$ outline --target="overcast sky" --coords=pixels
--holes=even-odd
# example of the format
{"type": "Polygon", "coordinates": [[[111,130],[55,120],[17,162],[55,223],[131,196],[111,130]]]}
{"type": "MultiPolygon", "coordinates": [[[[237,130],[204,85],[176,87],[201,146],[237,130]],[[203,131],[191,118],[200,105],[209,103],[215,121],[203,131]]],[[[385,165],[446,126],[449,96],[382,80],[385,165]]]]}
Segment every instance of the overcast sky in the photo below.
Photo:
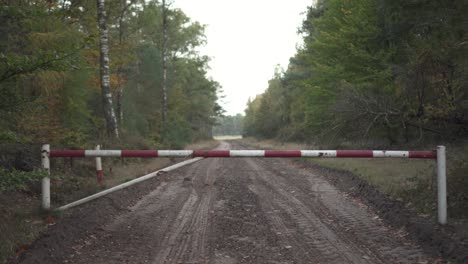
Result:
{"type": "Polygon", "coordinates": [[[222,102],[223,108],[231,115],[244,112],[248,98],[261,93],[267,88],[269,79],[273,76],[275,66],[279,64],[286,69],[288,64],[289,58],[295,54],[297,44],[301,42],[301,38],[297,34],[297,30],[305,17],[306,8],[312,4],[313,0],[181,0],[172,0],[172,6],[182,9],[186,14],[194,20],[207,25],[206,33],[208,44],[201,49],[201,53],[212,58],[209,75],[222,85],[225,97],[222,102]]]}

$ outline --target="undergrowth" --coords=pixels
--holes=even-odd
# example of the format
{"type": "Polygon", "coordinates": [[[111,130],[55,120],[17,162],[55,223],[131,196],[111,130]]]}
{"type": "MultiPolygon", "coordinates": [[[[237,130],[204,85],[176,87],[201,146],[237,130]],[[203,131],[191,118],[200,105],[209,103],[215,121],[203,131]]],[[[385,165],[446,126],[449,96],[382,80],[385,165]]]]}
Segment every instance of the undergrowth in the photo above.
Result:
{"type": "Polygon", "coordinates": [[[48,176],[46,172],[42,170],[26,171],[22,171],[14,169],[10,170],[5,169],[0,166],[0,192],[13,191],[17,190],[18,191],[24,191],[28,190],[30,185],[39,182],[43,178],[48,176]]]}

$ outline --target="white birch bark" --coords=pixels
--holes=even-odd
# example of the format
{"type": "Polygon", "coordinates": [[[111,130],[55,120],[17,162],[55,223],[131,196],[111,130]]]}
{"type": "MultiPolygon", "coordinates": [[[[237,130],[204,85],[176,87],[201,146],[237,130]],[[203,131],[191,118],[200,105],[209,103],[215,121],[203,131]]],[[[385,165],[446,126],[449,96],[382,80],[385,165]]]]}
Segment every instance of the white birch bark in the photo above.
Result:
{"type": "Polygon", "coordinates": [[[167,117],[168,104],[167,101],[167,58],[166,54],[167,46],[167,13],[165,0],[163,0],[162,3],[163,28],[162,45],[162,71],[163,69],[162,76],[162,94],[163,92],[162,101],[162,119],[163,125],[165,124],[167,117]]]}
{"type": "Polygon", "coordinates": [[[100,74],[101,88],[103,103],[104,114],[105,118],[108,135],[111,135],[116,138],[119,138],[119,134],[116,116],[113,107],[112,96],[110,86],[109,59],[108,29],[107,28],[106,21],[105,0],[97,0],[97,12],[99,29],[100,51],[100,74]]]}

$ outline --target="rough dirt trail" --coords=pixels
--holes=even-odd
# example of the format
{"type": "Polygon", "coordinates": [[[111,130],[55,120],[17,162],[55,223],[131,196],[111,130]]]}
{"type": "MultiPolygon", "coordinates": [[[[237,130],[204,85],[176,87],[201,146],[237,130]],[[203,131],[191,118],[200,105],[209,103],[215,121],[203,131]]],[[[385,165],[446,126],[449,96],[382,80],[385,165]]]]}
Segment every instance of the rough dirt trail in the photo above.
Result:
{"type": "MultiPolygon", "coordinates": [[[[258,159],[248,158],[226,159],[206,159],[185,168],[164,175],[164,180],[137,202],[120,210],[119,214],[105,224],[100,225],[96,232],[87,233],[86,238],[75,242],[67,253],[53,260],[68,263],[173,263],[177,264],[214,263],[220,264],[243,263],[436,263],[443,262],[426,255],[418,245],[406,238],[404,234],[385,225],[376,214],[357,200],[339,191],[323,178],[306,169],[302,169],[285,159],[258,159]]],[[[23,259],[23,263],[34,263],[34,253],[23,259]]],[[[227,149],[237,147],[224,142],[219,147],[227,149]]]]}

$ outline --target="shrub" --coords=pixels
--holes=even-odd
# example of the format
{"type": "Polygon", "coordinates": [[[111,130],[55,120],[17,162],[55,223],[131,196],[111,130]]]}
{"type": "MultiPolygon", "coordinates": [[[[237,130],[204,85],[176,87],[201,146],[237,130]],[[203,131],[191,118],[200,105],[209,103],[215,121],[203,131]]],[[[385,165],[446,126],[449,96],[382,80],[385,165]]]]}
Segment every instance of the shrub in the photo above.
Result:
{"type": "Polygon", "coordinates": [[[0,192],[19,190],[23,190],[23,191],[28,189],[28,184],[35,182],[39,182],[43,178],[47,176],[46,172],[41,170],[29,171],[31,172],[16,170],[7,170],[0,167],[0,192]]]}

